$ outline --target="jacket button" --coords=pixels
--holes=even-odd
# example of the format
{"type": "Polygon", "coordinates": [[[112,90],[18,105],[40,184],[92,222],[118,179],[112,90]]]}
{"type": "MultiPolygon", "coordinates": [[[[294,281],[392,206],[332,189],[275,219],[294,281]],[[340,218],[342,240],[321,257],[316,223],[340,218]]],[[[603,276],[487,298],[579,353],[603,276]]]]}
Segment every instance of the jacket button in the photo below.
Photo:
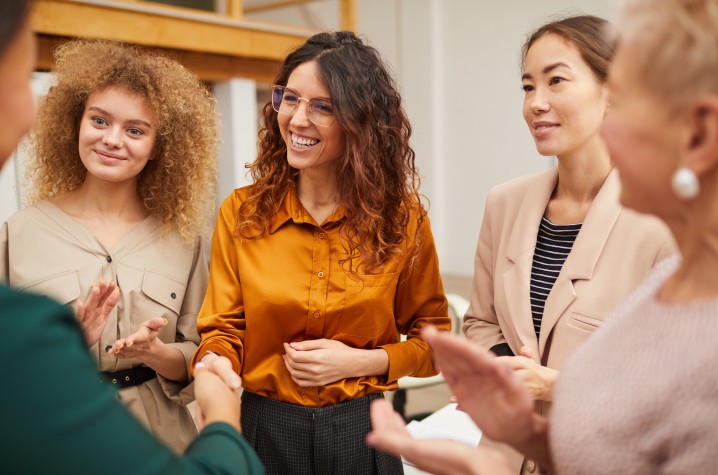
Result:
{"type": "Polygon", "coordinates": [[[527,459],[525,465],[525,467],[528,472],[533,473],[535,472],[536,466],[535,462],[531,459],[527,459]]]}
{"type": "Polygon", "coordinates": [[[176,299],[177,296],[176,293],[172,292],[170,296],[171,296],[172,299],[176,299]]]}
{"type": "Polygon", "coordinates": [[[107,262],[110,263],[112,262],[112,260],[111,256],[108,255],[106,258],[107,262]]]}

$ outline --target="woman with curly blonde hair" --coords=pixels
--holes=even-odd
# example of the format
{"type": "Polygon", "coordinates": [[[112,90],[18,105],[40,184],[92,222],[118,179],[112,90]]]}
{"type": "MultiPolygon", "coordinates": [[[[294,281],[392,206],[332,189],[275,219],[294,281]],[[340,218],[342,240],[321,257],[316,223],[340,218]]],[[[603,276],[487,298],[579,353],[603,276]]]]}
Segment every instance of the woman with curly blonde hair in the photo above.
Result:
{"type": "Polygon", "coordinates": [[[349,32],[316,34],[287,57],[272,89],[272,101],[265,106],[259,156],[251,168],[254,184],[231,193],[220,209],[212,245],[210,284],[198,321],[202,341],[194,359],[216,370],[232,385],[243,379],[243,433],[257,451],[268,473],[402,473],[401,460],[369,449],[363,441],[369,430],[369,402],[396,388],[399,377],[436,375],[426,343],[419,336],[420,329],[431,323],[447,330],[450,326],[432,233],[418,193],[418,175],[409,141],[411,129],[395,85],[378,52],[349,32]],[[409,337],[400,342],[400,333],[409,337]]]}
{"type": "Polygon", "coordinates": [[[0,232],[0,279],[20,288],[48,295],[65,304],[73,304],[94,289],[94,282],[118,282],[120,299],[104,325],[84,326],[86,337],[104,375],[97,384],[116,384],[120,398],[143,423],[176,451],[182,451],[197,433],[186,405],[193,395],[187,390],[189,360],[197,347],[196,317],[205,293],[208,275],[202,235],[213,199],[217,136],[214,99],[198,79],[175,61],[131,47],[104,41],[73,41],[62,46],[56,51],[55,84],[40,104],[37,126],[31,140],[32,156],[28,165],[32,204],[10,218],[0,232]]]}

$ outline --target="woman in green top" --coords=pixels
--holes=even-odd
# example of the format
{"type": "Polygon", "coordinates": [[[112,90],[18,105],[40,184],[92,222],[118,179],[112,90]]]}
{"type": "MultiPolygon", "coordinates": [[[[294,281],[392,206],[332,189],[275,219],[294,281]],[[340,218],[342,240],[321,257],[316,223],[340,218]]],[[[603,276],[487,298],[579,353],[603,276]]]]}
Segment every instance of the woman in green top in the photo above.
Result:
{"type": "MultiPolygon", "coordinates": [[[[85,337],[70,311],[46,298],[17,292],[0,285],[0,333],[3,337],[0,353],[2,384],[0,407],[5,409],[3,416],[3,442],[0,446],[0,473],[113,474],[262,474],[265,470],[239,433],[240,406],[237,394],[209,370],[200,368],[195,371],[195,394],[197,399],[201,432],[182,457],[176,456],[145,430],[115,398],[115,391],[98,383],[99,375],[86,349],[85,337]]],[[[36,55],[36,46],[29,19],[30,2],[26,0],[0,0],[0,167],[4,164],[22,137],[34,123],[34,108],[29,83],[36,55]]],[[[86,317],[104,314],[103,299],[91,298],[82,312],[86,317]]]]}

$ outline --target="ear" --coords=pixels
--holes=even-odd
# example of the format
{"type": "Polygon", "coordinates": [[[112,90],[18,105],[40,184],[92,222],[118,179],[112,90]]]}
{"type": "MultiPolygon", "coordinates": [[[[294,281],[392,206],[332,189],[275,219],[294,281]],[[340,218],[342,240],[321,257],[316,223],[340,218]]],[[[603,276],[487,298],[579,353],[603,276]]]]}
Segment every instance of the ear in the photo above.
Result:
{"type": "Polygon", "coordinates": [[[687,124],[685,139],[682,145],[682,157],[681,164],[691,169],[700,177],[714,169],[718,168],[718,95],[714,94],[702,95],[690,105],[686,112],[687,124]]]}

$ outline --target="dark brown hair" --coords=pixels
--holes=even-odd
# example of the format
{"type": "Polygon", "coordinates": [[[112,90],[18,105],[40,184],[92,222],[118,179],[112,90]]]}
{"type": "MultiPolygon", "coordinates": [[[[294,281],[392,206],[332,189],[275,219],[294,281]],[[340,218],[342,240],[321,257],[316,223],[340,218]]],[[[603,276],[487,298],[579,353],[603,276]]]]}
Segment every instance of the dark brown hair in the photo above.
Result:
{"type": "Polygon", "coordinates": [[[584,60],[589,66],[601,83],[605,82],[609,65],[614,55],[617,44],[616,40],[617,36],[613,33],[611,23],[604,19],[590,15],[580,15],[566,18],[548,23],[542,26],[529,35],[521,50],[521,66],[523,70],[528,52],[532,45],[539,39],[548,34],[555,34],[575,45],[584,60]]]}
{"type": "Polygon", "coordinates": [[[17,32],[29,14],[30,6],[30,1],[26,0],[0,0],[0,56],[2,56],[17,32]]]}
{"type": "MultiPolygon", "coordinates": [[[[345,137],[346,146],[344,155],[338,159],[337,182],[340,194],[339,203],[347,212],[341,231],[349,257],[344,261],[353,273],[361,263],[368,272],[373,270],[401,251],[411,210],[417,212],[421,221],[425,213],[418,190],[420,180],[415,165],[415,153],[408,143],[412,128],[401,104],[401,97],[378,51],[350,32],[334,32],[315,35],[287,56],[274,84],[286,85],[292,72],[303,63],[316,61],[321,77],[330,92],[337,121],[345,137]]],[[[266,234],[269,223],[290,188],[296,186],[297,170],[288,165],[286,145],[280,133],[277,116],[269,102],[263,109],[264,126],[260,132],[260,147],[258,159],[249,167],[256,186],[238,211],[238,233],[241,237],[254,238],[266,234]]],[[[421,243],[415,239],[411,255],[415,257],[421,243]]]]}

